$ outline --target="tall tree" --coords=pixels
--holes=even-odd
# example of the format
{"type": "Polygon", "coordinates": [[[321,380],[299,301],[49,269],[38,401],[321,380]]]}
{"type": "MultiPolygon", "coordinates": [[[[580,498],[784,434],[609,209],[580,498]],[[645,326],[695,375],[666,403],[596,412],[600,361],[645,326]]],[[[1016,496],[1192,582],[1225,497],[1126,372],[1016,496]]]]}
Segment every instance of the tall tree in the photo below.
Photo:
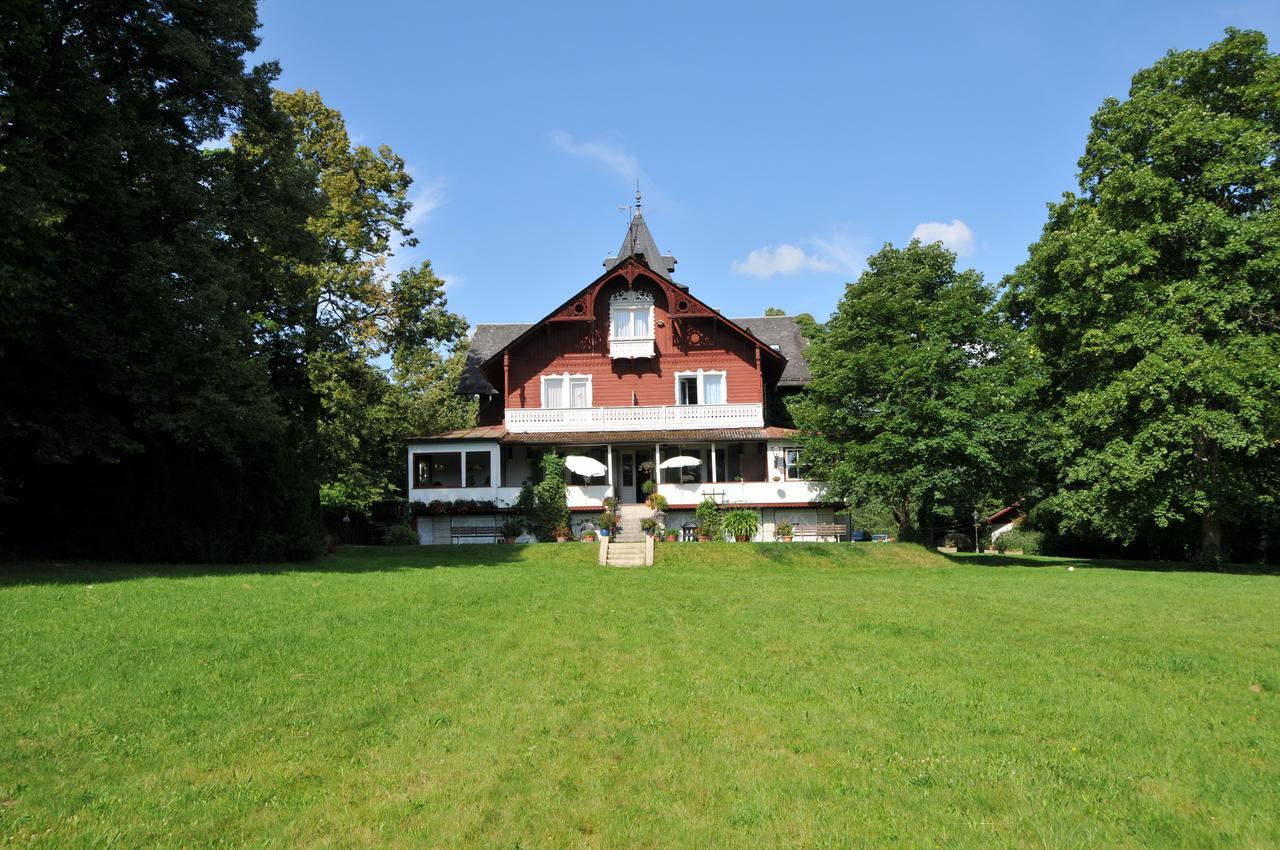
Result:
{"type": "Polygon", "coordinates": [[[311,176],[316,204],[305,225],[317,252],[296,268],[304,287],[297,335],[318,416],[315,441],[321,500],[327,507],[368,507],[371,502],[389,496],[403,485],[402,441],[407,432],[425,433],[468,424],[474,415],[467,403],[456,397],[458,367],[446,367],[446,357],[466,332],[466,322],[448,310],[443,284],[425,261],[394,274],[387,271],[396,249],[418,244],[406,221],[411,205],[407,197],[412,180],[401,157],[385,144],[377,150],[351,143],[342,116],[313,91],[275,92],[274,104],[287,123],[283,136],[233,137],[233,146],[245,159],[258,160],[273,145],[286,145],[288,165],[272,160],[273,168],[300,169],[311,176]]]}
{"type": "Polygon", "coordinates": [[[1049,373],[1047,404],[1061,433],[1059,490],[1046,502],[1070,529],[1099,533],[1123,542],[1194,523],[1202,555],[1214,559],[1222,553],[1223,522],[1273,522],[1280,483],[1280,211],[1280,65],[1260,33],[1228,30],[1224,39],[1205,50],[1172,53],[1134,77],[1127,100],[1108,99],[1094,117],[1079,172],[1079,191],[1053,204],[1042,236],[1014,278],[1011,302],[1020,305],[1049,373]]]}
{"type": "Polygon", "coordinates": [[[91,4],[16,0],[0,8],[0,396],[0,484],[11,500],[1,519],[12,538],[65,541],[79,536],[95,552],[170,558],[279,556],[308,549],[308,523],[292,524],[274,489],[290,478],[288,420],[273,391],[270,373],[255,356],[253,313],[258,292],[244,253],[229,238],[220,198],[227,174],[203,148],[229,131],[244,111],[264,105],[274,66],[246,67],[245,56],[258,46],[253,0],[91,4]],[[74,522],[66,519],[71,494],[80,508],[74,522]]]}
{"type": "Polygon", "coordinates": [[[868,268],[855,283],[848,284],[838,307],[807,351],[814,378],[793,406],[797,425],[803,430],[807,461],[822,470],[834,496],[858,506],[882,502],[892,507],[901,539],[919,539],[933,546],[935,516],[942,503],[974,503],[986,488],[999,488],[1014,466],[1006,460],[1027,436],[1019,399],[1021,375],[1014,357],[1017,338],[993,311],[994,294],[976,271],[956,271],[955,255],[938,244],[925,245],[915,240],[901,250],[889,245],[868,260],[868,268]]]}

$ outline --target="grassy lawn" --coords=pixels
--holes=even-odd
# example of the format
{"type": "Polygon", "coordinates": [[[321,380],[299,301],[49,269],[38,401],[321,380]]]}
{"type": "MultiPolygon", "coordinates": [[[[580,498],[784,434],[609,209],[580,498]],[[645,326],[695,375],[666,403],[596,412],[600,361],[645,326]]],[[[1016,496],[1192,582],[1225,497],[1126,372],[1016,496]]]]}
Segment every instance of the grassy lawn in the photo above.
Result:
{"type": "Polygon", "coordinates": [[[654,570],[597,568],[594,546],[552,544],[359,550],[291,569],[183,568],[151,576],[146,568],[0,566],[0,845],[137,847],[142,845],[609,847],[1280,847],[1280,576],[1121,569],[1046,559],[943,557],[910,547],[698,544],[661,547],[654,570]]]}

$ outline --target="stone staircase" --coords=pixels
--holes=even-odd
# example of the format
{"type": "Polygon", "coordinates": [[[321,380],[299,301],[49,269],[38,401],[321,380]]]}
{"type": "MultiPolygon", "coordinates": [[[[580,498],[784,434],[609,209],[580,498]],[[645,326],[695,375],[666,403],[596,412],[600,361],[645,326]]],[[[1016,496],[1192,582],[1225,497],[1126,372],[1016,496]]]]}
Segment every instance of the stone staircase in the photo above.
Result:
{"type": "Polygon", "coordinates": [[[645,536],[640,524],[642,519],[652,517],[653,511],[643,504],[626,504],[618,506],[620,528],[615,540],[622,542],[644,542],[645,536]]]}
{"type": "Polygon", "coordinates": [[[603,557],[602,563],[616,567],[633,567],[652,565],[652,539],[645,535],[640,524],[642,519],[652,516],[652,510],[642,504],[619,506],[619,519],[620,527],[613,539],[602,543],[603,557]]]}
{"type": "Polygon", "coordinates": [[[608,550],[605,564],[609,566],[620,567],[635,567],[648,565],[647,558],[647,545],[645,541],[629,542],[619,542],[611,541],[607,544],[608,550]]]}

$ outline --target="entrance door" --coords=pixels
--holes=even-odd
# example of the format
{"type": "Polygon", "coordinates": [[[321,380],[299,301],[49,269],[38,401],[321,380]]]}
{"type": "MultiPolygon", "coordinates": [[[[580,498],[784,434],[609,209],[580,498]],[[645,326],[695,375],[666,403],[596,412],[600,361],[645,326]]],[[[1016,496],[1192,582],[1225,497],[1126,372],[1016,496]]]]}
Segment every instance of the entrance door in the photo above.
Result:
{"type": "Polygon", "coordinates": [[[619,453],[620,461],[620,479],[617,492],[620,503],[636,503],[637,484],[636,452],[629,450],[623,450],[619,453]]]}

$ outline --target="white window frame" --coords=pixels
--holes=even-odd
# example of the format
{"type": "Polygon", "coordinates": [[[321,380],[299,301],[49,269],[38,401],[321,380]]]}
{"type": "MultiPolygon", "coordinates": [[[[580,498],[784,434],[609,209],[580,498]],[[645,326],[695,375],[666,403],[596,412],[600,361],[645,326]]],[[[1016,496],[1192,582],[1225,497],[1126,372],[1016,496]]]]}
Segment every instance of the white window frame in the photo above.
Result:
{"type": "Polygon", "coordinates": [[[542,375],[540,379],[541,405],[542,409],[584,409],[593,407],[592,386],[592,376],[588,374],[574,374],[566,372],[564,373],[542,375]],[[547,404],[548,396],[547,385],[548,381],[558,381],[563,382],[561,386],[561,396],[563,403],[558,407],[552,408],[547,404]],[[586,404],[581,408],[575,408],[572,404],[572,385],[573,381],[586,382],[586,404]]]}
{"type": "Polygon", "coordinates": [[[720,404],[728,404],[728,393],[727,371],[723,370],[706,370],[700,369],[696,371],[675,372],[674,377],[674,401],[677,406],[706,406],[705,376],[710,375],[715,375],[720,377],[723,394],[723,400],[720,404]],[[680,400],[680,379],[689,377],[696,377],[697,383],[698,402],[693,405],[682,404],[680,400]]]}
{"type": "MultiPolygon", "coordinates": [[[[609,340],[656,340],[654,299],[649,295],[632,290],[616,294],[611,299],[610,304],[609,327],[609,340]],[[617,326],[616,315],[624,312],[630,314],[643,312],[647,314],[647,334],[643,336],[630,335],[626,336],[615,335],[615,330],[617,326]]],[[[634,318],[629,324],[634,329],[634,318]]]]}
{"type": "Polygon", "coordinates": [[[781,447],[781,455],[783,462],[783,479],[786,481],[803,481],[808,479],[803,478],[798,475],[793,475],[793,469],[799,467],[801,463],[800,459],[802,451],[801,447],[793,446],[781,447]],[[795,452],[795,462],[792,463],[787,460],[790,452],[795,452]]]}

